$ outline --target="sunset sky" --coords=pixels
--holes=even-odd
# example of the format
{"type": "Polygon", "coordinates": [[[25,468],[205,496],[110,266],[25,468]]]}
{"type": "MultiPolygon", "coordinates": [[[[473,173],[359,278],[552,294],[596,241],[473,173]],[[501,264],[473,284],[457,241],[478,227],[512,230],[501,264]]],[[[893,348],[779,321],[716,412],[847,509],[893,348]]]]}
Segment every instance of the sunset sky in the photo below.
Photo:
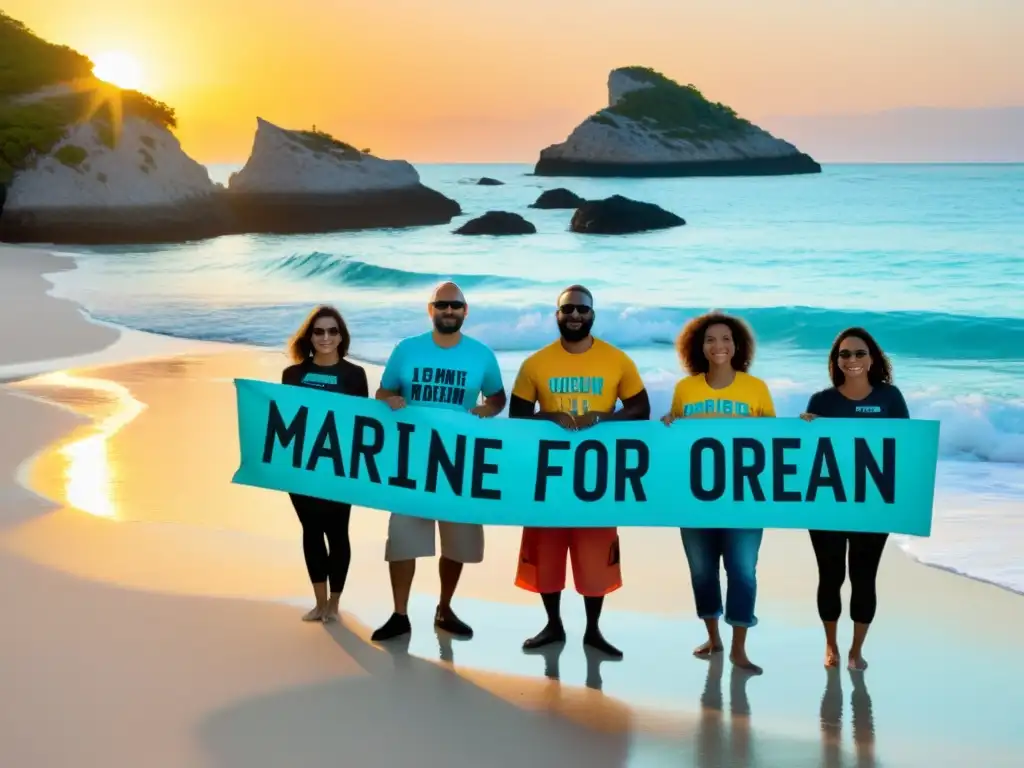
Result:
{"type": "Polygon", "coordinates": [[[1024,0],[631,0],[172,0],[0,0],[3,10],[49,40],[67,44],[93,57],[120,51],[139,61],[142,90],[176,107],[180,124],[177,134],[188,152],[204,163],[243,161],[250,149],[256,114],[286,127],[318,127],[378,155],[421,161],[533,161],[539,148],[561,140],[583,117],[606,103],[606,75],[614,66],[649,65],[730,105],[755,122],[779,115],[869,112],[904,106],[980,107],[1024,104],[1024,0]]]}

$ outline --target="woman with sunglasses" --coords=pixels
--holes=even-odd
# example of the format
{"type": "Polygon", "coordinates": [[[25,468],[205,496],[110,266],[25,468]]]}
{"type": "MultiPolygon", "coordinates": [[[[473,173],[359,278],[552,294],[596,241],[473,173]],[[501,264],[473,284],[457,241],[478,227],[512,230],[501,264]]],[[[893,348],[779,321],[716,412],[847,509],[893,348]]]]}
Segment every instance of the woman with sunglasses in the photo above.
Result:
{"type": "MultiPolygon", "coordinates": [[[[851,585],[850,616],[854,624],[852,641],[848,656],[848,669],[858,671],[868,668],[861,651],[876,610],[876,575],[888,535],[884,533],[823,531],[810,530],[810,536],[816,557],[819,575],[817,603],[826,638],[825,667],[838,667],[840,657],[837,638],[837,623],[842,611],[840,590],[845,580],[848,561],[851,585]]],[[[890,362],[872,336],[864,328],[854,327],[841,331],[830,350],[828,369],[833,386],[812,395],[801,418],[808,421],[821,417],[844,418],[909,418],[908,408],[900,390],[891,383],[892,377],[890,362]]]]}
{"type": "MultiPolygon", "coordinates": [[[[304,558],[316,601],[315,607],[303,616],[303,621],[320,621],[327,623],[337,620],[339,601],[348,573],[351,557],[349,534],[350,504],[290,493],[290,498],[302,526],[304,558]]],[[[368,387],[365,369],[345,359],[350,343],[350,335],[341,314],[331,306],[319,306],[311,312],[289,343],[289,354],[294,363],[283,371],[282,383],[360,397],[368,397],[368,387]]]]}
{"type": "MultiPolygon", "coordinates": [[[[769,388],[763,380],[748,373],[754,357],[755,343],[752,331],[741,319],[716,311],[693,319],[683,328],[676,341],[679,358],[688,375],[679,381],[675,388],[670,412],[661,419],[668,426],[677,419],[755,417],[775,417],[775,410],[769,388]]],[[[757,585],[756,568],[764,529],[726,528],[680,528],[681,536],[689,567],[697,614],[705,623],[709,639],[693,652],[699,658],[708,658],[725,650],[718,626],[723,610],[720,569],[723,564],[727,577],[727,591],[724,609],[724,620],[733,628],[730,659],[736,667],[759,675],[763,670],[748,659],[746,648],[747,631],[758,623],[755,613],[757,585]]]]}

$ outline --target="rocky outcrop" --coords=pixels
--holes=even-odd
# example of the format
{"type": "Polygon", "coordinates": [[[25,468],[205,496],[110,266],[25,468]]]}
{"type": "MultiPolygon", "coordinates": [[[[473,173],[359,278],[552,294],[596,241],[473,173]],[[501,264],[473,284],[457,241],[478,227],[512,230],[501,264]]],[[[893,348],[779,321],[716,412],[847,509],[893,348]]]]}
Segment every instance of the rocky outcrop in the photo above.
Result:
{"type": "Polygon", "coordinates": [[[482,186],[499,186],[504,185],[504,182],[490,177],[482,177],[477,181],[477,185],[482,186]]]}
{"type": "Polygon", "coordinates": [[[498,211],[488,211],[483,215],[467,222],[453,232],[457,234],[464,235],[519,235],[536,233],[536,227],[517,213],[498,211]]]}
{"type": "Polygon", "coordinates": [[[590,201],[579,207],[573,216],[570,225],[570,230],[577,233],[590,234],[625,234],[669,228],[685,225],[684,219],[654,204],[636,201],[616,195],[602,200],[590,201]]]}
{"type": "Polygon", "coordinates": [[[544,176],[645,177],[764,175],[816,173],[822,169],[818,163],[791,144],[774,136],[739,116],[728,106],[708,101],[693,85],[681,85],[650,69],[639,67],[628,67],[611,71],[608,81],[609,105],[582,122],[564,142],[550,146],[541,151],[534,173],[544,176]]]}
{"type": "Polygon", "coordinates": [[[186,155],[175,136],[166,128],[137,117],[126,117],[119,135],[113,138],[109,124],[92,120],[74,124],[46,155],[32,157],[29,166],[15,174],[8,187],[0,221],[0,241],[94,244],[175,241],[221,235],[229,226],[225,210],[217,202],[218,186],[211,181],[206,168],[186,155]]]}
{"type": "Polygon", "coordinates": [[[562,188],[557,188],[543,191],[536,201],[529,206],[530,208],[541,209],[576,209],[587,201],[569,190],[562,188]]]}
{"type": "Polygon", "coordinates": [[[407,161],[376,158],[322,132],[285,130],[259,118],[251,156],[245,166],[230,178],[226,198],[237,231],[286,234],[383,227],[401,227],[447,223],[462,210],[457,202],[421,184],[418,172],[407,161]]]}

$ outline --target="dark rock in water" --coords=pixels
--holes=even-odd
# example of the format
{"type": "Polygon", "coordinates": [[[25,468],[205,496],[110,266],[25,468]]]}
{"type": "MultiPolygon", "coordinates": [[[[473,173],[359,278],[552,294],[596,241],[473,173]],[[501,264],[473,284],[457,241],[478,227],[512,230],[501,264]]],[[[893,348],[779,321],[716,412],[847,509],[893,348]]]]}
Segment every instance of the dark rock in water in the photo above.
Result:
{"type": "Polygon", "coordinates": [[[428,187],[417,185],[395,189],[346,193],[258,193],[231,191],[224,193],[230,212],[233,229],[239,233],[293,234],[376,228],[394,228],[446,224],[462,212],[457,202],[428,187]]]}
{"type": "Polygon", "coordinates": [[[459,203],[423,185],[399,189],[343,194],[292,193],[271,194],[224,191],[185,203],[169,206],[46,208],[7,211],[0,215],[0,241],[90,245],[175,243],[234,234],[301,234],[376,228],[395,228],[447,224],[462,211],[459,203]]]}
{"type": "Polygon", "coordinates": [[[184,203],[125,207],[44,207],[1,211],[0,216],[0,241],[16,243],[47,243],[77,245],[119,245],[177,243],[220,236],[233,232],[230,215],[219,194],[184,203]]]}
{"type": "Polygon", "coordinates": [[[467,222],[453,233],[464,235],[512,235],[533,234],[537,232],[535,226],[518,214],[504,211],[489,211],[483,215],[467,222]]]}
{"type": "Polygon", "coordinates": [[[803,152],[778,157],[672,162],[598,162],[582,160],[554,158],[541,158],[536,165],[534,172],[536,176],[546,176],[608,178],[656,178],[701,177],[762,176],[810,174],[821,173],[821,165],[803,152]]]}
{"type": "Polygon", "coordinates": [[[557,188],[555,189],[545,190],[529,208],[542,209],[575,209],[588,202],[569,190],[564,188],[557,188]]]}
{"type": "Polygon", "coordinates": [[[495,186],[504,185],[504,182],[493,178],[487,177],[483,177],[478,180],[477,185],[490,186],[495,186]]]}
{"type": "Polygon", "coordinates": [[[617,195],[601,200],[589,201],[577,209],[571,220],[570,230],[577,233],[594,234],[624,234],[683,226],[686,222],[682,218],[653,204],[636,201],[617,195]]]}

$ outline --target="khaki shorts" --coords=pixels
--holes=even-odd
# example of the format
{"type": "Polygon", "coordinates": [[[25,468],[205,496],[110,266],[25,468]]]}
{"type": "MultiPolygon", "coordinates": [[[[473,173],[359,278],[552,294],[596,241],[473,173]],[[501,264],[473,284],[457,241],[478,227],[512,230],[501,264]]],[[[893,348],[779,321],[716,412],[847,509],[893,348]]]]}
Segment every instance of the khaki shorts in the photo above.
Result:
{"type": "Polygon", "coordinates": [[[407,561],[423,557],[432,557],[436,554],[435,539],[435,530],[439,530],[441,542],[441,555],[448,559],[460,563],[482,563],[484,552],[484,534],[482,525],[472,524],[443,522],[392,513],[389,520],[388,535],[385,551],[385,560],[389,562],[407,561]]]}

